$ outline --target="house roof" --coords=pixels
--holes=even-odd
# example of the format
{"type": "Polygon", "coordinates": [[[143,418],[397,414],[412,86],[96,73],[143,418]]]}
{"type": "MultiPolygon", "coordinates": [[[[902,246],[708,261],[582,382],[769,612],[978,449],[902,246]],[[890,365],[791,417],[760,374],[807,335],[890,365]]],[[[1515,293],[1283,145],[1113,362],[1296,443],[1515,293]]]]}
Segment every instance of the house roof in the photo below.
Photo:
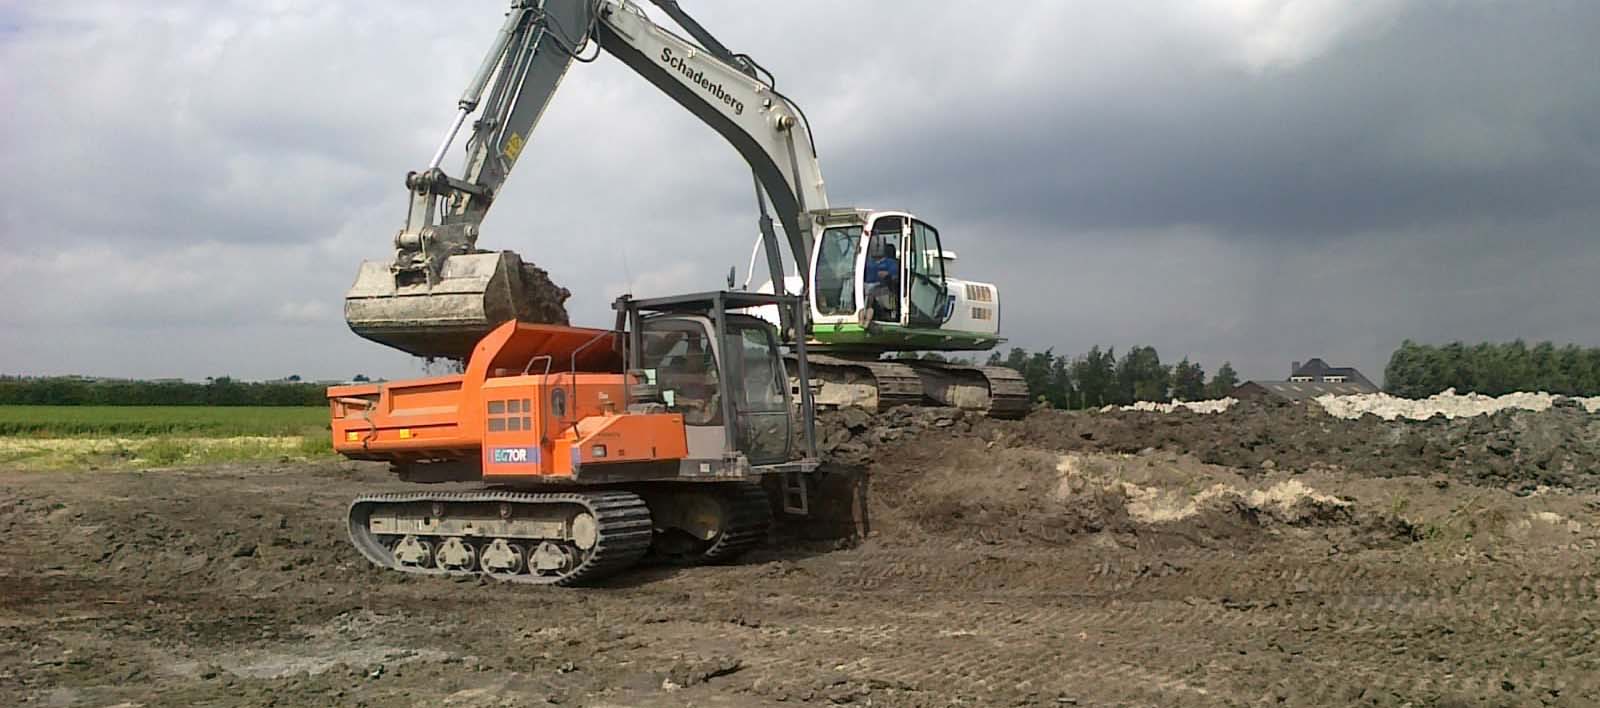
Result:
{"type": "Polygon", "coordinates": [[[1375,386],[1357,381],[1337,383],[1275,381],[1249,381],[1236,388],[1234,397],[1240,397],[1238,393],[1248,393],[1251,387],[1257,387],[1269,395],[1287,400],[1296,401],[1314,398],[1324,395],[1350,395],[1378,392],[1375,386]]]}
{"type": "Polygon", "coordinates": [[[1351,381],[1362,383],[1375,390],[1378,387],[1354,367],[1330,367],[1322,358],[1312,358],[1292,371],[1291,377],[1313,377],[1318,379],[1328,376],[1342,376],[1351,381]]]}

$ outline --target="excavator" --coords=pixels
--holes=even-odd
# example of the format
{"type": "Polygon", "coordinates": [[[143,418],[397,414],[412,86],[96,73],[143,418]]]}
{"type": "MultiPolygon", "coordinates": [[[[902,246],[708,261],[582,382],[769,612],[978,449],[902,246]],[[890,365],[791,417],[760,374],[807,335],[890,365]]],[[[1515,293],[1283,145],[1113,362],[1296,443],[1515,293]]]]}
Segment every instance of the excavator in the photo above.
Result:
{"type": "Polygon", "coordinates": [[[657,24],[631,0],[513,0],[493,43],[457,104],[457,113],[427,167],[406,176],[411,201],[406,223],[395,238],[393,260],[364,262],[344,302],[347,323],[357,335],[419,356],[465,360],[472,343],[506,320],[565,322],[565,291],[515,253],[477,248],[480,226],[570,66],[608,53],[722,136],[752,168],[758,210],[756,249],[764,253],[769,279],[759,290],[799,295],[808,305],[798,319],[771,305],[751,313],[779,325],[784,341],[806,338],[814,355],[810,368],[819,407],[859,406],[873,411],[897,405],[943,405],[983,411],[995,417],[1022,417],[1030,407],[1025,382],[1012,369],[883,356],[890,353],[986,351],[999,345],[1000,299],[994,284],[960,279],[953,274],[954,253],[944,249],[937,228],[908,211],[833,207],[826,191],[809,122],[799,105],[777,89],[774,76],[748,55],[733,53],[673,0],[652,1],[694,39],[684,38],[657,24]],[[439,168],[452,144],[474,113],[462,175],[454,178],[439,168]],[[794,274],[787,274],[783,248],[792,259],[794,274]],[[773,216],[785,236],[780,247],[773,216]]]}
{"type": "Polygon", "coordinates": [[[328,389],[334,450],[350,459],[386,461],[403,482],[468,484],[468,489],[364,495],[349,506],[348,527],[353,546],[374,565],[409,573],[441,575],[479,574],[520,584],[581,585],[608,577],[649,557],[676,563],[722,563],[765,541],[772,521],[771,490],[785,514],[806,515],[818,464],[814,419],[817,406],[955,405],[1005,417],[1026,412],[1026,387],[1011,370],[879,358],[888,351],[976,351],[998,344],[999,300],[993,285],[955,279],[936,229],[907,211],[830,207],[804,113],[748,55],[733,54],[670,0],[653,0],[699,43],[663,29],[630,0],[517,0],[458,105],[457,115],[427,168],[407,175],[411,206],[390,262],[365,262],[346,298],[346,321],[357,335],[413,354],[459,361],[460,373],[328,389]],[[770,281],[762,287],[724,290],[649,298],[618,297],[613,328],[571,327],[562,304],[569,294],[516,254],[478,249],[478,228],[569,66],[608,52],[722,135],[752,166],[760,215],[758,249],[765,251],[770,281]],[[438,167],[468,118],[481,109],[467,141],[467,165],[459,178],[438,167]],[[797,272],[787,275],[772,215],[776,215],[797,272]]]}

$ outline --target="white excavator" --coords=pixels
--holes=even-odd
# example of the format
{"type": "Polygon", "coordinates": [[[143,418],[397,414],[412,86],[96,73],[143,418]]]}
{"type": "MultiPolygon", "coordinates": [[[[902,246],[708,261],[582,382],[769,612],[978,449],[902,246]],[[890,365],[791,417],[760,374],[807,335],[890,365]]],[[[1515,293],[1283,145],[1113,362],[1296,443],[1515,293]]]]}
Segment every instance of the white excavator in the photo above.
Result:
{"type": "Polygon", "coordinates": [[[346,320],[357,335],[419,356],[465,359],[480,338],[507,320],[565,323],[565,291],[515,253],[478,249],[479,227],[569,67],[607,52],[722,136],[752,167],[759,214],[756,252],[764,253],[769,281],[757,290],[798,295],[807,305],[798,316],[774,307],[751,312],[778,325],[786,341],[806,337],[818,407],[856,405],[875,410],[897,405],[943,405],[983,411],[995,417],[1021,417],[1029,409],[1026,384],[1012,369],[886,357],[890,353],[987,351],[1000,344],[1000,297],[995,285],[956,278],[938,229],[907,210],[833,207],[826,193],[809,122],[797,103],[778,91],[773,76],[747,54],[734,54],[671,0],[652,2],[693,38],[684,38],[651,20],[641,7],[628,0],[514,0],[489,52],[458,102],[458,113],[426,168],[406,176],[411,198],[406,226],[396,235],[393,261],[365,262],[346,298],[346,320]],[[460,177],[449,176],[440,167],[452,143],[476,112],[466,144],[467,159],[460,177]],[[791,257],[795,272],[786,272],[784,249],[791,257]],[[780,246],[773,215],[785,236],[780,246]]]}

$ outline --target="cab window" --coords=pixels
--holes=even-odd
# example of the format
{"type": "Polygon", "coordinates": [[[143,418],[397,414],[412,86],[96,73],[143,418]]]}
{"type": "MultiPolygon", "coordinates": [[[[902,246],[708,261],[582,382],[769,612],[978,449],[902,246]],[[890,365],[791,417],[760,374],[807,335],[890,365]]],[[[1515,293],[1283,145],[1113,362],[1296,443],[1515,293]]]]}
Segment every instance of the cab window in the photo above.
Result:
{"type": "Polygon", "coordinates": [[[859,252],[862,230],[859,226],[829,228],[825,230],[820,241],[814,282],[816,294],[817,310],[824,315],[851,315],[858,309],[856,302],[855,273],[859,252]]]}
{"type": "Polygon", "coordinates": [[[920,221],[913,221],[907,255],[909,318],[915,324],[942,324],[947,295],[941,248],[937,231],[932,227],[920,221]]]}
{"type": "Polygon", "coordinates": [[[721,390],[717,367],[710,339],[703,328],[692,322],[669,321],[656,323],[646,322],[642,334],[641,366],[647,370],[654,370],[661,398],[670,412],[681,413],[687,425],[717,425],[721,423],[721,390]]]}
{"type": "Polygon", "coordinates": [[[780,360],[780,351],[772,328],[764,323],[748,323],[730,322],[722,350],[728,361],[730,380],[737,378],[737,386],[730,384],[728,389],[735,399],[739,419],[736,431],[739,449],[747,454],[753,463],[764,464],[788,459],[792,440],[789,401],[786,395],[787,379],[780,360]]]}

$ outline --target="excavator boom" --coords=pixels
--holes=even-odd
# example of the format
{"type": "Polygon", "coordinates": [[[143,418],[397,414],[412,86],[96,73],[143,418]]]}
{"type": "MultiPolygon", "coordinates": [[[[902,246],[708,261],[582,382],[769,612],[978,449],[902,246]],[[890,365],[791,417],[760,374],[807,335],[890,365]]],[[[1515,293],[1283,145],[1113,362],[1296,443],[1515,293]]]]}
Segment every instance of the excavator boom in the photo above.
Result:
{"type": "Polygon", "coordinates": [[[464,359],[478,339],[507,319],[565,324],[567,291],[553,284],[545,272],[511,252],[490,252],[476,247],[481,223],[567,71],[587,41],[594,20],[593,2],[572,0],[518,1],[511,5],[491,47],[458,102],[456,115],[427,167],[406,176],[410,199],[406,225],[394,238],[395,254],[392,262],[364,262],[344,304],[347,324],[360,336],[419,356],[464,359]],[[466,121],[481,108],[481,115],[472,125],[462,177],[449,176],[439,167],[466,121]]]}
{"type": "MultiPolygon", "coordinates": [[[[725,137],[752,166],[762,203],[773,202],[795,262],[805,263],[813,246],[806,211],[828,206],[812,140],[798,107],[757,77],[753,60],[730,65],[733,56],[696,24],[692,31],[718,48],[711,52],[656,25],[635,4],[617,0],[519,0],[513,2],[490,50],[459,101],[457,113],[428,167],[406,176],[411,198],[406,226],[395,238],[395,257],[391,263],[365,263],[346,299],[346,321],[358,335],[420,356],[461,358],[477,339],[505,320],[566,323],[563,303],[569,293],[552,284],[543,272],[510,252],[491,252],[476,248],[480,225],[569,67],[598,44],[725,137]],[[461,178],[449,176],[439,166],[461,128],[481,109],[467,142],[467,158],[461,178]]],[[[763,219],[770,274],[779,281],[785,273],[774,231],[763,219]]],[[[672,2],[668,13],[687,18],[672,2]]]]}

